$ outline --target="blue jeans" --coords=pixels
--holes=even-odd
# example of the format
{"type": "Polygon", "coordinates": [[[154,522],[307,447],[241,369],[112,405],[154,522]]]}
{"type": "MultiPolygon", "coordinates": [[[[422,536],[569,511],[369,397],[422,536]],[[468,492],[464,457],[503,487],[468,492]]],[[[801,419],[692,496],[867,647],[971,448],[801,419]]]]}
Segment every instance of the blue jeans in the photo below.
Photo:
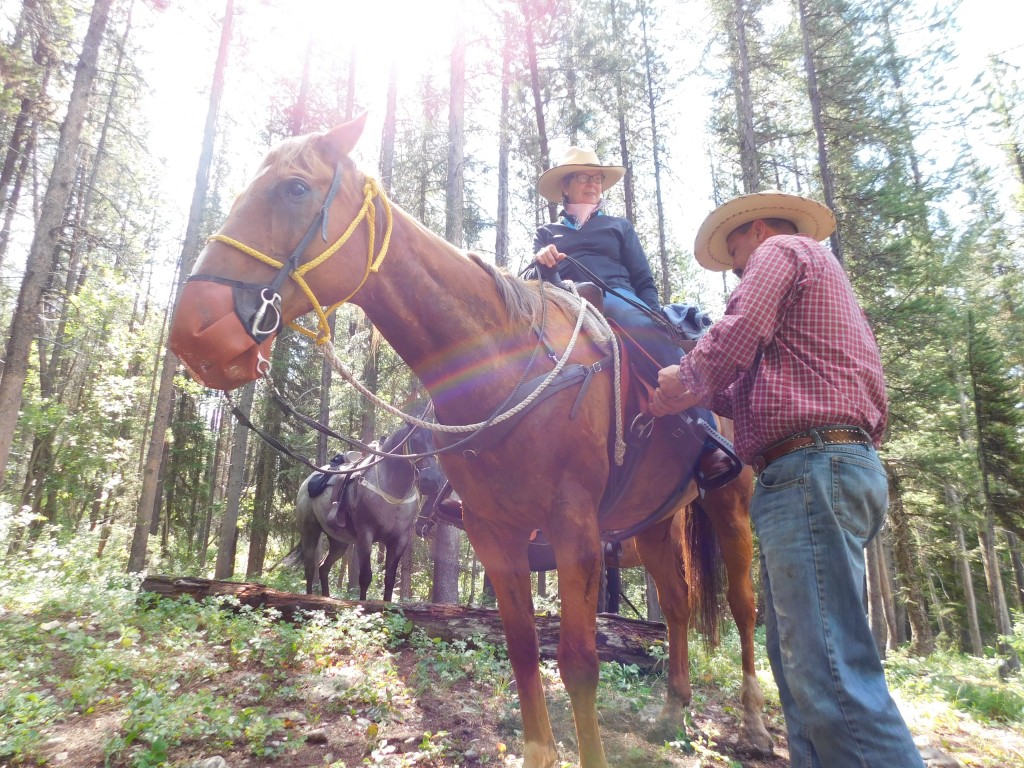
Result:
{"type": "MultiPolygon", "coordinates": [[[[685,353],[675,343],[666,330],[658,323],[644,312],[609,292],[604,295],[604,313],[622,327],[662,368],[678,364],[685,353]]],[[[686,411],[694,419],[702,418],[711,426],[717,426],[710,409],[695,407],[686,411]]],[[[617,287],[616,291],[639,303],[643,303],[634,293],[617,287]]]]}
{"type": "Polygon", "coordinates": [[[793,452],[771,463],[760,475],[749,512],[760,542],[762,575],[766,601],[767,650],[786,719],[791,766],[803,768],[910,768],[921,768],[923,762],[902,717],[890,695],[864,608],[865,547],[883,525],[888,502],[887,476],[873,447],[858,445],[826,446],[819,442],[816,446],[793,452]]]}
{"type": "MultiPolygon", "coordinates": [[[[680,363],[683,352],[673,341],[665,329],[643,311],[610,293],[604,295],[604,313],[625,329],[659,364],[661,368],[680,363]]],[[[640,304],[644,303],[632,292],[616,287],[615,290],[640,304]]]]}

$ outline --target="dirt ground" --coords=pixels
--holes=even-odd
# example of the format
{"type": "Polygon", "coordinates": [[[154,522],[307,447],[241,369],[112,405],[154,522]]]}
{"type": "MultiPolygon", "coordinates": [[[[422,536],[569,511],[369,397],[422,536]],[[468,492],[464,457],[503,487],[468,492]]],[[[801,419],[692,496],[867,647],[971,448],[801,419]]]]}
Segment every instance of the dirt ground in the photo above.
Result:
{"type": "MultiPolygon", "coordinates": [[[[354,682],[342,672],[336,685],[330,669],[326,675],[305,675],[303,690],[309,695],[304,705],[289,698],[260,702],[273,713],[284,715],[289,728],[279,741],[294,743],[273,759],[252,757],[245,748],[218,752],[199,743],[185,744],[170,751],[171,766],[214,768],[271,765],[280,768],[311,768],[315,766],[410,765],[445,767],[487,765],[521,767],[521,723],[513,689],[500,696],[471,680],[461,680],[450,687],[437,686],[413,696],[408,688],[393,695],[390,718],[375,730],[370,720],[348,714],[335,704],[338,694],[354,682]],[[423,748],[425,734],[440,734],[444,749],[431,752],[423,748]],[[225,762],[210,761],[219,755],[225,762]]],[[[652,742],[646,739],[665,692],[657,689],[648,701],[638,703],[625,696],[606,697],[601,703],[603,737],[609,764],[618,768],[695,767],[699,765],[738,765],[750,768],[782,768],[789,764],[780,719],[769,714],[768,727],[777,745],[775,756],[758,758],[745,752],[738,738],[739,724],[734,702],[717,701],[711,692],[696,694],[702,701],[695,711],[690,735],[697,746],[666,748],[663,741],[652,742]]],[[[125,716],[113,703],[90,714],[73,717],[50,728],[45,750],[38,756],[42,764],[80,768],[97,768],[107,765],[102,747],[118,730],[125,716]]],[[[567,698],[557,685],[549,685],[549,706],[563,766],[577,766],[575,735],[567,698]]],[[[410,681],[418,658],[412,651],[401,650],[395,655],[400,681],[410,681]]],[[[220,686],[230,686],[230,681],[218,680],[220,686]]],[[[114,768],[126,763],[112,762],[114,768]]]]}
{"type": "MultiPolygon", "coordinates": [[[[260,702],[274,713],[284,716],[288,729],[276,739],[282,753],[272,758],[253,757],[246,749],[217,750],[200,743],[187,743],[171,750],[169,764],[179,768],[231,768],[268,765],[280,768],[351,767],[360,765],[453,767],[458,766],[522,766],[520,722],[513,689],[500,694],[468,678],[449,686],[435,685],[414,695],[412,682],[417,658],[412,650],[399,650],[394,657],[400,683],[391,696],[388,718],[378,726],[367,718],[347,713],[338,704],[340,693],[359,682],[357,665],[314,675],[299,670],[305,702],[283,697],[260,702]]],[[[695,768],[715,765],[748,768],[784,768],[789,764],[781,713],[769,704],[765,720],[776,746],[773,756],[755,755],[745,748],[740,735],[739,704],[713,685],[696,681],[689,744],[647,737],[665,692],[656,688],[647,700],[638,702],[633,695],[605,694],[600,703],[604,743],[609,765],[618,768],[695,768]]],[[[913,731],[926,734],[918,741],[954,753],[962,766],[1012,766],[1024,764],[1024,738],[1019,730],[1006,730],[963,721],[942,708],[933,710],[900,702],[913,731]]],[[[54,725],[39,764],[80,768],[128,765],[123,762],[104,762],[103,745],[118,729],[125,715],[114,704],[54,725]]],[[[578,766],[572,716],[565,693],[549,682],[549,704],[563,768],[578,766]]]]}

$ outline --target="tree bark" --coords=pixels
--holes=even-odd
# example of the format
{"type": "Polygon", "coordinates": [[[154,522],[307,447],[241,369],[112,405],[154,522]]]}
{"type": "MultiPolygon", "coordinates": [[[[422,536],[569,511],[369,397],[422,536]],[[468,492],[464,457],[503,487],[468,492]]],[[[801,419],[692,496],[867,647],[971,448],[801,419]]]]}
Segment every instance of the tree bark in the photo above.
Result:
{"type": "MultiPolygon", "coordinates": [[[[807,0],[798,0],[798,6],[803,47],[805,71],[807,76],[807,87],[818,150],[818,163],[822,184],[825,205],[832,210],[836,210],[835,197],[835,188],[827,146],[823,114],[822,96],[818,86],[817,73],[817,64],[814,58],[811,41],[810,23],[807,10],[807,0]]],[[[841,264],[845,261],[838,226],[830,238],[833,253],[841,264]]]]}
{"type": "MultiPolygon", "coordinates": [[[[464,129],[465,74],[465,31],[463,23],[459,23],[451,53],[446,204],[445,239],[457,247],[463,246],[464,212],[464,164],[465,160],[464,129]]],[[[457,603],[459,599],[459,547],[460,535],[457,528],[444,524],[437,524],[434,529],[432,544],[433,574],[432,601],[439,603],[457,603]]]]}
{"type": "Polygon", "coordinates": [[[511,141],[509,124],[509,109],[512,49],[513,41],[512,31],[513,25],[511,14],[506,12],[503,16],[503,24],[504,34],[502,50],[502,62],[500,100],[500,114],[498,132],[497,213],[495,232],[495,264],[500,267],[509,267],[509,167],[508,158],[511,141]]]}
{"type": "Polygon", "coordinates": [[[867,603],[870,628],[873,636],[877,652],[881,658],[885,659],[889,633],[885,613],[883,592],[881,588],[882,579],[880,571],[880,564],[881,556],[879,540],[877,536],[868,545],[865,550],[867,593],[867,603]]]}
{"type": "Polygon", "coordinates": [[[1005,535],[1010,556],[1012,568],[1014,576],[1015,590],[1014,589],[1015,606],[1018,608],[1024,607],[1024,564],[1022,560],[1020,548],[1020,540],[1014,533],[1006,531],[1005,535]]]}
{"type": "MultiPolygon", "coordinates": [[[[224,514],[221,521],[215,572],[215,578],[224,579],[233,576],[236,553],[237,529],[241,495],[244,484],[245,461],[247,452],[248,428],[236,421],[230,454],[224,514]]],[[[251,382],[242,389],[238,408],[248,418],[251,412],[255,388],[255,383],[251,382]]]]}
{"type": "MultiPolygon", "coordinates": [[[[505,640],[499,613],[494,609],[437,604],[413,603],[396,604],[379,601],[353,601],[284,592],[254,583],[240,583],[187,577],[182,578],[165,575],[156,575],[145,578],[140,590],[173,598],[190,597],[197,601],[210,597],[230,595],[238,599],[238,606],[267,607],[280,611],[283,619],[292,620],[301,611],[322,611],[331,616],[358,606],[364,613],[399,612],[429,635],[446,641],[461,640],[477,635],[494,644],[503,644],[505,640]]],[[[636,620],[606,614],[597,616],[597,652],[601,661],[614,661],[650,669],[658,663],[645,650],[655,643],[666,639],[665,625],[659,623],[636,620]]],[[[559,617],[537,616],[535,620],[540,644],[540,656],[546,659],[557,659],[559,617]]]]}
{"type": "Polygon", "coordinates": [[[754,127],[753,100],[750,73],[750,64],[746,30],[744,0],[735,0],[733,10],[736,39],[736,91],[737,113],[739,121],[739,149],[744,193],[752,193],[760,190],[760,171],[754,127]]]}
{"type": "MultiPolygon", "coordinates": [[[[538,130],[538,137],[540,153],[539,163],[540,167],[538,175],[550,168],[550,153],[544,115],[536,46],[533,31],[535,21],[531,13],[531,3],[527,0],[520,0],[525,22],[525,36],[527,57],[530,73],[530,82],[533,98],[538,130]]],[[[548,202],[547,207],[550,222],[554,222],[557,218],[557,204],[548,202]]]]}
{"type": "Polygon", "coordinates": [[[982,656],[983,648],[975,593],[963,527],[957,520],[954,525],[957,541],[957,548],[961,574],[962,588],[964,596],[969,628],[969,635],[971,654],[978,656],[982,656]]]}
{"type": "Polygon", "coordinates": [[[646,7],[641,3],[641,18],[645,55],[645,79],[651,128],[658,232],[659,244],[659,263],[661,267],[661,303],[668,303],[671,299],[671,290],[669,280],[670,272],[666,242],[664,208],[661,177],[661,164],[657,124],[651,49],[647,37],[647,20],[646,7]]]}
{"type": "Polygon", "coordinates": [[[78,64],[66,114],[61,126],[54,164],[50,175],[28,257],[6,348],[3,373],[0,377],[0,487],[3,486],[7,463],[17,426],[29,364],[31,345],[39,325],[38,306],[58,253],[58,243],[74,177],[77,171],[77,159],[92,86],[97,73],[97,63],[113,0],[95,0],[78,64]]]}
{"type": "Polygon", "coordinates": [[[916,655],[927,655],[935,649],[934,637],[927,612],[927,607],[922,585],[924,581],[915,552],[915,538],[911,521],[904,505],[900,477],[892,467],[888,467],[890,504],[888,518],[888,528],[896,567],[897,601],[906,608],[908,621],[911,627],[911,652],[916,655]]]}
{"type": "MultiPolygon", "coordinates": [[[[205,207],[216,132],[216,119],[222,92],[233,19],[234,0],[226,0],[219,50],[214,72],[201,152],[196,174],[196,181],[191,204],[188,225],[180,259],[180,268],[173,304],[177,305],[177,298],[199,254],[203,207],[205,207]]],[[[165,433],[170,419],[174,376],[178,360],[168,348],[164,353],[162,371],[146,458],[131,550],[127,568],[128,572],[139,572],[145,569],[149,522],[157,499],[158,475],[164,448],[165,433]]]]}

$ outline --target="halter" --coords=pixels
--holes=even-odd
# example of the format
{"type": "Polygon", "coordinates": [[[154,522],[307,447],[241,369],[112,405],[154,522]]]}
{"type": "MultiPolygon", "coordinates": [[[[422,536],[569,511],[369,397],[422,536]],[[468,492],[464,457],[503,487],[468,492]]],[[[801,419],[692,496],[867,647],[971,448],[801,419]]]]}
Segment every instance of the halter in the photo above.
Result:
{"type": "Polygon", "coordinates": [[[213,234],[207,242],[219,241],[279,270],[272,281],[266,285],[243,282],[206,274],[193,274],[187,279],[213,282],[230,286],[233,291],[235,311],[248,335],[258,344],[280,329],[282,318],[282,299],[278,289],[289,277],[297,283],[311,304],[318,317],[318,331],[313,331],[290,321],[289,326],[315,340],[319,346],[332,338],[327,317],[358,292],[371,274],[377,272],[388,251],[393,223],[390,204],[372,177],[365,177],[363,205],[344,233],[320,255],[300,266],[299,260],[319,230],[323,241],[327,242],[328,214],[342,180],[342,164],[338,162],[330,188],[317,214],[299,243],[284,263],[224,234],[213,234]],[[368,223],[368,244],[366,264],[362,278],[351,293],[325,310],[303,276],[328,259],[345,244],[363,219],[368,223]],[[379,253],[374,255],[376,212],[373,197],[380,197],[387,224],[379,253]]]}

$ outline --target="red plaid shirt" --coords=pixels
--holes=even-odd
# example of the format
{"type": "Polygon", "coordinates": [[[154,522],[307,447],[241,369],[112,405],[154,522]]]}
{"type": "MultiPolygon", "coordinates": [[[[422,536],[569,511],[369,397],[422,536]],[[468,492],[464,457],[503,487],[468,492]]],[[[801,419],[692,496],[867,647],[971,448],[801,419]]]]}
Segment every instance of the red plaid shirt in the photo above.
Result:
{"type": "Polygon", "coordinates": [[[729,299],[725,314],[681,361],[679,377],[691,392],[703,395],[714,411],[735,420],[737,453],[747,464],[764,449],[782,439],[812,427],[849,424],[862,427],[878,446],[886,423],[888,407],[878,346],[841,265],[827,248],[802,235],[776,235],[766,240],[751,254],[741,281],[729,299]]]}

